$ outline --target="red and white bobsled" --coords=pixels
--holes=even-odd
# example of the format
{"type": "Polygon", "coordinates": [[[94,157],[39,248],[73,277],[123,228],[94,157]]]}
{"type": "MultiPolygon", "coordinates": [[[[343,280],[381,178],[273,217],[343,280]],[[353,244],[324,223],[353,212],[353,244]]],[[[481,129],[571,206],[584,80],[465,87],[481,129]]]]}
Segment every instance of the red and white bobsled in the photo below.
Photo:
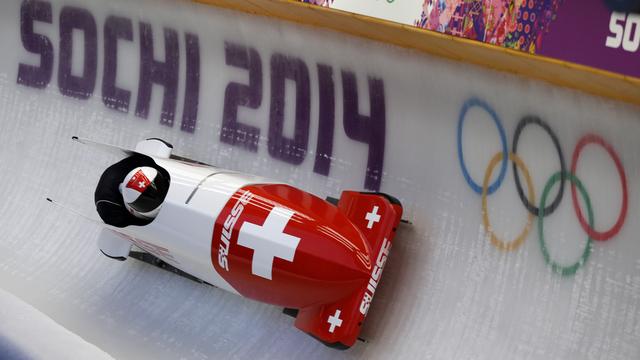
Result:
{"type": "MultiPolygon", "coordinates": [[[[101,251],[109,257],[125,260],[134,245],[170,265],[198,279],[220,288],[252,299],[286,308],[296,315],[295,326],[331,347],[348,348],[356,341],[379,282],[402,214],[402,205],[395,199],[385,194],[344,191],[335,205],[295,187],[254,176],[221,169],[171,155],[172,146],[159,139],[149,139],[139,143],[134,151],[123,150],[125,155],[141,154],[150,158],[170,175],[170,185],[161,209],[153,221],[143,226],[132,225],[120,228],[108,226],[99,241],[101,251]]],[[[92,142],[73,138],[88,145],[92,142]]]]}

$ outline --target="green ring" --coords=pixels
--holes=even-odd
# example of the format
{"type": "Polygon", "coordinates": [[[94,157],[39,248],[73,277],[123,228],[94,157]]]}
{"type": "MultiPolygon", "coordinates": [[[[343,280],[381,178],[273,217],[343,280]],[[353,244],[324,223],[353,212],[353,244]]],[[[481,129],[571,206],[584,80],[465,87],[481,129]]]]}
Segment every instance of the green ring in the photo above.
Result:
{"type": "Polygon", "coordinates": [[[547,197],[551,189],[556,182],[560,181],[563,177],[576,185],[585,201],[587,209],[589,224],[593,229],[594,218],[590,200],[585,188],[580,180],[572,173],[559,171],[552,175],[545,186],[541,198],[540,205],[541,213],[538,217],[539,235],[539,239],[542,253],[546,263],[551,266],[554,272],[563,276],[570,276],[575,274],[579,268],[585,264],[590,255],[592,247],[592,239],[589,237],[583,253],[580,259],[572,265],[568,266],[561,265],[551,259],[547,246],[544,239],[543,224],[544,215],[542,211],[545,207],[547,197]]]}

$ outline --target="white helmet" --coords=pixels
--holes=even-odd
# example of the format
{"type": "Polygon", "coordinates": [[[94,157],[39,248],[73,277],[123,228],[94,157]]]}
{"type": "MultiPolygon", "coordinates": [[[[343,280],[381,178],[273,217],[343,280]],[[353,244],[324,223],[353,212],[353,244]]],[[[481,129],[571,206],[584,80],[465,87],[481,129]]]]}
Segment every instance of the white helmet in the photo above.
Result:
{"type": "Polygon", "coordinates": [[[129,172],[125,177],[119,188],[122,194],[125,206],[130,213],[138,218],[145,219],[153,219],[158,213],[160,209],[168,190],[169,184],[169,180],[154,168],[153,167],[138,167],[129,172]]]}

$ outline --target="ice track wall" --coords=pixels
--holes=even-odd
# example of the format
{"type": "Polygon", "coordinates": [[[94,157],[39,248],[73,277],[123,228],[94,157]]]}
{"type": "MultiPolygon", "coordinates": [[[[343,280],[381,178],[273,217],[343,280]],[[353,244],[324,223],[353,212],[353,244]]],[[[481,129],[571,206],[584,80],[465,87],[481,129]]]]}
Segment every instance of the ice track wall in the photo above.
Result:
{"type": "Polygon", "coordinates": [[[32,307],[10,294],[0,289],[0,302],[2,306],[0,310],[0,316],[3,320],[0,324],[0,359],[86,359],[107,360],[112,358],[96,347],[80,339],[78,335],[72,333],[32,307]]]}
{"type": "Polygon", "coordinates": [[[117,359],[305,358],[564,359],[585,358],[634,359],[640,357],[640,175],[640,109],[512,76],[324,31],[188,3],[161,1],[51,1],[4,1],[0,6],[0,257],[0,286],[117,359]],[[134,261],[114,262],[101,255],[95,246],[99,226],[44,202],[46,195],[93,215],[93,188],[101,172],[116,159],[70,142],[72,134],[129,147],[145,137],[162,137],[175,145],[176,153],[221,166],[283,180],[325,197],[349,188],[385,191],[400,198],[413,225],[401,228],[363,333],[370,341],[345,352],[328,349],[292,327],[292,321],[277,309],[196,284],[134,261]],[[532,206],[528,211],[519,195],[513,165],[517,164],[520,187],[532,206]],[[547,211],[535,211],[545,196],[547,211]],[[572,200],[572,183],[581,184],[572,200]]]}

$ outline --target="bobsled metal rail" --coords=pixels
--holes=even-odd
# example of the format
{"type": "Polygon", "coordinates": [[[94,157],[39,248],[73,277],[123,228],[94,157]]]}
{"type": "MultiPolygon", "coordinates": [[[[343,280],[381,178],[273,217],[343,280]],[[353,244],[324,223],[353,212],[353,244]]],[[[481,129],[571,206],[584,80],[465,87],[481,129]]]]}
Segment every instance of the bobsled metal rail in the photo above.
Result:
{"type": "Polygon", "coordinates": [[[640,104],[640,79],[582,65],[518,51],[432,31],[426,31],[415,27],[353,13],[313,5],[292,0],[192,0],[194,1],[241,11],[256,15],[274,17],[306,25],[334,30],[352,35],[396,45],[443,57],[449,59],[478,65],[535,79],[601,96],[636,104],[640,104]]]}

